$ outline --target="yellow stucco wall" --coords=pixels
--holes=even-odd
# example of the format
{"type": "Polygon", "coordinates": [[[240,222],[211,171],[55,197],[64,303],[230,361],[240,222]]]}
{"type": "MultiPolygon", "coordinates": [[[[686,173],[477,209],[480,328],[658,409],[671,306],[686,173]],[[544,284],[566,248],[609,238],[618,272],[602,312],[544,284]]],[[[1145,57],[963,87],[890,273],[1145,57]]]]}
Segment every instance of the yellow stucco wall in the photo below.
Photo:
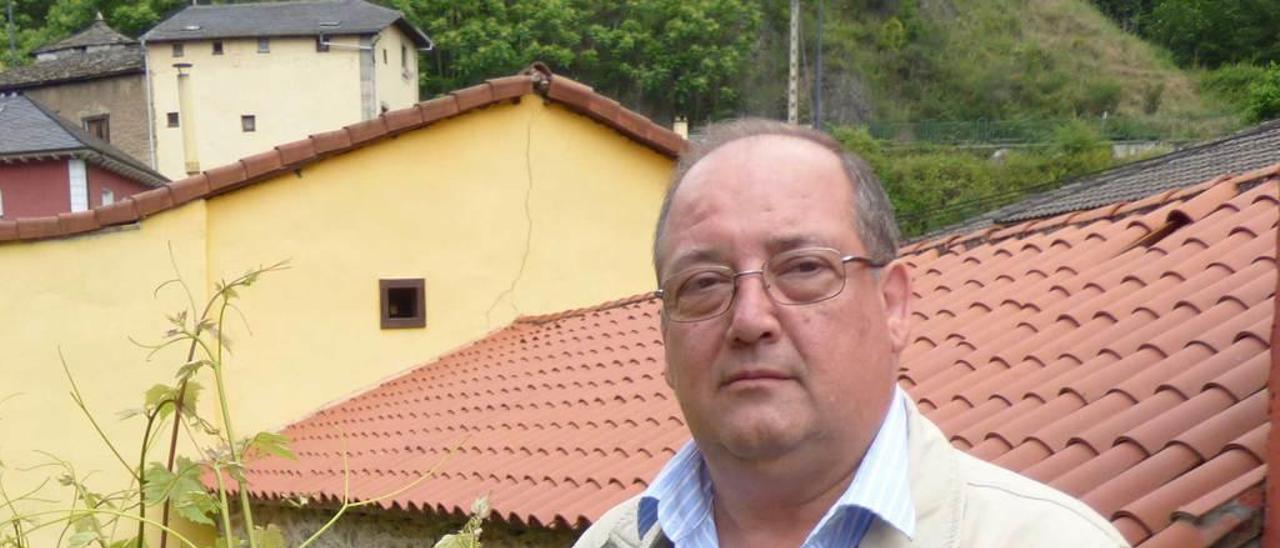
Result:
{"type": "MultiPolygon", "coordinates": [[[[183,41],[183,55],[175,58],[172,43],[150,43],[147,48],[156,140],[157,171],[175,180],[186,176],[182,127],[168,127],[167,113],[182,112],[180,124],[195,124],[199,167],[203,170],[230,163],[238,159],[311,134],[331,130],[363,119],[360,58],[360,38],[353,36],[335,36],[328,39],[332,45],[327,52],[317,52],[315,37],[269,37],[269,53],[258,52],[258,39],[222,39],[223,55],[213,55],[212,40],[183,41]],[[180,111],[177,63],[187,63],[194,112],[180,111]],[[255,132],[243,132],[241,116],[255,116],[255,132]]],[[[385,102],[391,110],[411,106],[417,99],[416,75],[410,81],[401,78],[398,62],[399,48],[393,45],[394,78],[377,73],[382,68],[380,51],[375,51],[376,103],[385,102]]],[[[400,30],[390,27],[382,32],[380,42],[395,42],[404,38],[400,30]]]]}
{"type": "MultiPolygon", "coordinates": [[[[526,96],[517,104],[496,105],[312,164],[296,172],[145,219],[139,227],[74,239],[0,245],[0,303],[0,397],[21,393],[0,404],[0,458],[11,466],[36,462],[35,448],[70,456],[82,470],[113,470],[114,459],[100,446],[69,400],[55,355],[60,344],[86,389],[86,397],[116,430],[133,432],[112,419],[113,412],[138,405],[141,392],[158,380],[172,378],[173,356],[161,367],[143,364],[144,351],[131,345],[125,337],[144,338],[164,330],[164,317],[184,302],[171,287],[153,299],[152,288],[172,275],[166,243],[172,241],[184,275],[193,287],[209,292],[217,280],[237,276],[252,267],[289,259],[292,267],[243,292],[241,307],[253,333],[234,320],[228,331],[237,344],[226,369],[238,434],[277,428],[495,330],[520,314],[538,314],[594,304],[652,289],[648,250],[671,160],[538,96],[526,96]],[[426,280],[427,328],[383,331],[379,324],[378,279],[420,276],[426,280]]],[[[24,474],[20,483],[30,486],[35,476],[24,474]]]]}
{"type": "MultiPolygon", "coordinates": [[[[131,463],[136,462],[143,423],[139,419],[123,422],[115,417],[119,410],[142,406],[144,391],[155,383],[170,382],[181,359],[176,350],[160,352],[148,363],[148,351],[129,342],[130,337],[141,342],[157,342],[169,326],[164,317],[183,308],[187,298],[174,286],[153,294],[154,289],[174,275],[173,262],[198,293],[205,284],[205,202],[194,202],[140,225],[70,239],[0,245],[0,323],[0,459],[5,490],[12,497],[36,487],[43,478],[58,475],[53,467],[24,473],[20,470],[50,462],[50,458],[35,451],[45,451],[72,461],[81,477],[90,473],[89,486],[104,493],[127,486],[128,471],[119,464],[69,397],[70,386],[58,359],[60,349],[86,400],[107,435],[117,440],[120,452],[131,463]]],[[[37,536],[35,546],[54,546],[58,527],[37,536]]],[[[40,494],[59,497],[70,492],[51,481],[40,494]]],[[[48,505],[26,505],[26,511],[49,509],[48,505]]],[[[0,512],[0,519],[9,518],[8,512],[0,512]]]]}

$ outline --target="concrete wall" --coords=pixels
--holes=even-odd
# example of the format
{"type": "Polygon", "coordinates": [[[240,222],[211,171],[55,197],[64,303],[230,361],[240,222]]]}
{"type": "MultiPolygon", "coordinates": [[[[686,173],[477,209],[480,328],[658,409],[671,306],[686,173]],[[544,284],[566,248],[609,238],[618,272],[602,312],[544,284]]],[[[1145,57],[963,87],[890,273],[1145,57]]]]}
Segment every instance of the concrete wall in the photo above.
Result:
{"type": "Polygon", "coordinates": [[[66,158],[26,163],[0,164],[0,196],[4,206],[3,215],[4,219],[50,215],[70,211],[70,189],[68,179],[68,167],[66,158]]]}
{"type": "Polygon", "coordinates": [[[83,128],[83,118],[105,114],[109,115],[110,143],[136,159],[144,165],[151,165],[151,161],[147,131],[148,124],[146,107],[145,80],[143,73],[83,81],[23,90],[23,93],[55,111],[58,115],[83,128]]]}
{"type": "MultiPolygon", "coordinates": [[[[167,113],[180,112],[176,63],[187,63],[194,112],[181,113],[180,124],[195,124],[195,138],[200,170],[216,167],[311,134],[331,130],[363,119],[360,86],[359,38],[352,36],[329,36],[330,51],[318,52],[315,37],[270,37],[269,53],[258,53],[258,39],[223,39],[223,55],[214,55],[211,40],[183,42],[183,57],[173,57],[173,43],[149,43],[147,52],[153,88],[157,145],[158,171],[173,179],[185,177],[182,128],[167,125],[167,113]],[[243,132],[241,116],[254,115],[257,128],[252,132],[243,132]]],[[[395,79],[377,83],[387,91],[379,96],[392,110],[409,106],[416,102],[416,76],[407,88],[396,66],[395,79]]],[[[388,28],[386,41],[393,41],[400,31],[388,28]]]]}
{"type": "MultiPolygon", "coordinates": [[[[58,356],[60,348],[109,434],[127,444],[140,430],[139,422],[119,423],[112,414],[142,404],[142,393],[155,382],[169,381],[185,357],[166,351],[152,358],[128,340],[156,341],[168,326],[164,316],[185,308],[187,297],[173,284],[154,294],[156,287],[174,276],[169,250],[199,303],[212,293],[214,284],[257,266],[290,259],[290,270],[270,274],[241,294],[245,325],[235,313],[226,328],[235,345],[226,365],[228,391],[238,435],[280,427],[503,326],[518,314],[538,314],[584,306],[652,289],[648,252],[651,233],[672,161],[599,124],[531,95],[403,134],[236,191],[147,217],[135,227],[116,228],[82,237],[0,245],[0,377],[0,454],[9,493],[35,486],[47,471],[23,474],[14,470],[45,461],[35,450],[46,450],[72,460],[81,472],[97,471],[93,485],[104,491],[124,487],[126,476],[69,400],[58,356]],[[426,280],[427,327],[414,329],[380,328],[378,279],[420,276],[426,280]]],[[[204,378],[206,403],[215,398],[210,380],[204,378]]]]}

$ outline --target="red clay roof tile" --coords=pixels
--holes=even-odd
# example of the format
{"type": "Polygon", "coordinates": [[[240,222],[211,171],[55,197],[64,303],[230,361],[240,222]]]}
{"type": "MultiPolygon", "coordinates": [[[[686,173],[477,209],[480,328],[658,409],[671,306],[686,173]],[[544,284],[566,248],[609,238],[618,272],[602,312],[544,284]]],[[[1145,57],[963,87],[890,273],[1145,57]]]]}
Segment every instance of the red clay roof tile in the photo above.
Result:
{"type": "Polygon", "coordinates": [[[101,227],[93,210],[86,210],[86,211],[63,213],[57,214],[59,233],[69,235],[92,231],[101,227]]]}
{"type": "Polygon", "coordinates": [[[4,241],[13,240],[18,238],[17,224],[16,221],[8,220],[0,220],[0,241],[4,241]]]}
{"type": "Polygon", "coordinates": [[[139,219],[146,217],[174,206],[171,195],[171,189],[166,185],[161,187],[133,195],[129,197],[133,203],[139,219]]]}
{"type": "Polygon", "coordinates": [[[208,180],[206,175],[202,173],[169,183],[169,187],[171,191],[171,197],[175,206],[180,205],[205,196],[209,194],[210,190],[208,180]]]}

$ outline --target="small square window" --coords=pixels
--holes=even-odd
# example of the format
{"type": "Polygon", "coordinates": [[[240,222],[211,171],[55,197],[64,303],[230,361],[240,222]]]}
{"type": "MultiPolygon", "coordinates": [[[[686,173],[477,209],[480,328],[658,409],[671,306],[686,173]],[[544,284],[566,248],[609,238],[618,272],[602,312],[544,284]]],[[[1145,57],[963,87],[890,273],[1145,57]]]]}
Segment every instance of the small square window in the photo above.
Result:
{"type": "Polygon", "coordinates": [[[269,38],[264,37],[260,37],[258,40],[258,53],[268,53],[270,50],[270,42],[269,38]]]}
{"type": "Polygon", "coordinates": [[[180,118],[178,112],[168,112],[166,116],[167,120],[167,127],[179,127],[180,123],[180,118]]]}
{"type": "Polygon", "coordinates": [[[82,119],[84,129],[91,135],[106,142],[110,142],[109,120],[109,116],[104,114],[96,116],[86,117],[82,119]]]}
{"type": "Polygon", "coordinates": [[[425,327],[425,283],[423,278],[415,279],[383,279],[379,281],[381,327],[385,329],[404,328],[418,328],[425,327]]]}
{"type": "Polygon", "coordinates": [[[173,43],[172,46],[172,57],[178,58],[180,57],[184,57],[185,52],[184,49],[184,44],[180,43],[173,43]]]}
{"type": "Polygon", "coordinates": [[[101,198],[100,205],[109,205],[114,203],[114,192],[109,189],[103,189],[101,193],[101,198]]]}
{"type": "Polygon", "coordinates": [[[212,55],[223,55],[224,51],[223,46],[223,41],[213,41],[212,44],[212,55]]]}
{"type": "Polygon", "coordinates": [[[241,118],[242,132],[256,132],[256,117],[253,115],[242,115],[241,118]]]}

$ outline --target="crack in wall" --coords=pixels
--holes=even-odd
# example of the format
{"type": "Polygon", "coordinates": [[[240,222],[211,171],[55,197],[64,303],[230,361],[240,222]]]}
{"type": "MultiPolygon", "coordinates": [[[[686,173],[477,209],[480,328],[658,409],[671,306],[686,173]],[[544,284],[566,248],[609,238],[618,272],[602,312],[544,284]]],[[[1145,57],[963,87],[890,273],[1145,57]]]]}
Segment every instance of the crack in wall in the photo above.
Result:
{"type": "Polygon", "coordinates": [[[524,247],[518,270],[508,287],[498,295],[485,314],[485,325],[492,328],[492,314],[505,298],[511,308],[518,317],[521,313],[515,301],[514,292],[518,283],[523,277],[531,251],[532,233],[533,228],[531,204],[533,186],[532,159],[531,152],[533,120],[537,110],[531,110],[526,125],[526,144],[525,148],[526,172],[526,186],[523,206],[525,215],[526,227],[524,247]]]}

